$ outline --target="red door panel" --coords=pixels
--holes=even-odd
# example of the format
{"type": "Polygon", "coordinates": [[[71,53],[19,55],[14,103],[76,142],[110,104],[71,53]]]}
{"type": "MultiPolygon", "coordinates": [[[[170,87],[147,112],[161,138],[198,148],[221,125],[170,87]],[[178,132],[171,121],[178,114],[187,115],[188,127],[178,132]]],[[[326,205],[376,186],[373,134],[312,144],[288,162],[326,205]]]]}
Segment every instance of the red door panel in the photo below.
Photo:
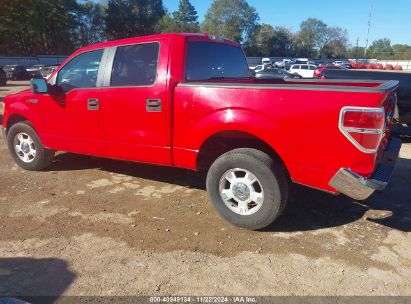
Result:
{"type": "Polygon", "coordinates": [[[78,89],[70,91],[66,95],[56,96],[43,95],[39,103],[39,111],[43,117],[40,124],[41,136],[46,146],[58,150],[95,155],[105,155],[103,139],[103,132],[102,115],[99,110],[88,110],[88,99],[99,99],[100,95],[99,89],[96,88],[92,89],[78,89]]]}
{"type": "MultiPolygon", "coordinates": [[[[107,142],[107,152],[110,157],[142,162],[162,164],[171,164],[170,136],[169,123],[169,110],[166,98],[168,51],[168,40],[163,40],[159,49],[157,68],[154,72],[153,84],[134,86],[121,86],[122,81],[117,80],[122,77],[127,84],[131,75],[124,75],[130,73],[128,69],[116,63],[116,59],[114,58],[111,81],[116,87],[101,88],[101,106],[103,115],[105,138],[107,142]],[[118,77],[112,77],[117,72],[118,77]],[[150,110],[146,108],[151,105],[150,110]]],[[[133,51],[129,45],[129,49],[121,50],[117,49],[116,56],[123,52],[129,66],[138,65],[143,65],[138,58],[133,60],[133,51]]],[[[140,79],[142,74],[132,74],[136,79],[140,79]]],[[[137,50],[135,56],[142,56],[141,51],[137,50]]],[[[154,64],[150,64],[150,69],[155,69],[154,64]]],[[[140,68],[134,66],[133,70],[140,68]]]]}
{"type": "Polygon", "coordinates": [[[102,156],[106,155],[103,134],[102,115],[99,104],[101,95],[98,82],[98,75],[103,73],[100,64],[104,53],[104,49],[97,49],[92,51],[80,53],[71,58],[58,72],[55,78],[52,82],[55,86],[50,89],[51,95],[42,95],[38,97],[39,101],[38,106],[41,119],[39,131],[46,146],[59,150],[87,154],[98,155],[102,156]]]}

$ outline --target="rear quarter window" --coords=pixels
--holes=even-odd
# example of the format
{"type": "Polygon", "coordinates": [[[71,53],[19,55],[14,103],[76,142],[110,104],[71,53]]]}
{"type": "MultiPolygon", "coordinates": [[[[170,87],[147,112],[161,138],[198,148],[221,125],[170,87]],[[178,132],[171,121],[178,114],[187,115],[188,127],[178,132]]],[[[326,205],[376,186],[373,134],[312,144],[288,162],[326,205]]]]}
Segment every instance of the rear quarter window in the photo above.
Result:
{"type": "Polygon", "coordinates": [[[240,47],[220,43],[204,42],[188,42],[186,57],[185,80],[192,81],[207,80],[215,78],[240,78],[249,77],[248,65],[244,55],[240,47]]]}

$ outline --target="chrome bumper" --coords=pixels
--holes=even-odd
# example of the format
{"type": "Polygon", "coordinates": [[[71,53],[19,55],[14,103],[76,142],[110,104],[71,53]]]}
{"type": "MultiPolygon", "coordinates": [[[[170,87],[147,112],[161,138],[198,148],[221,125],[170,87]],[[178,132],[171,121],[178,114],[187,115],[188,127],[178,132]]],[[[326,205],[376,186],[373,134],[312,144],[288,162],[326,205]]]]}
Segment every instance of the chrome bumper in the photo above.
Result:
{"type": "Polygon", "coordinates": [[[330,181],[328,184],[339,192],[357,200],[365,200],[376,190],[384,190],[388,184],[394,171],[395,164],[401,148],[401,141],[398,139],[392,138],[385,151],[382,159],[377,166],[375,171],[370,179],[365,178],[347,168],[341,168],[330,181]]]}

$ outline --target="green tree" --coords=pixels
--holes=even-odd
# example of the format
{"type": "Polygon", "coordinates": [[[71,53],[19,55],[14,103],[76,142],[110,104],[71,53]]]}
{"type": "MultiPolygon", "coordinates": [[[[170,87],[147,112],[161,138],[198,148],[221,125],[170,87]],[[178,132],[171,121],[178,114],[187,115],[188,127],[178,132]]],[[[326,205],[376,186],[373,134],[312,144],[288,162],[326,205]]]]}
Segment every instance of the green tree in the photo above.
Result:
{"type": "Polygon", "coordinates": [[[157,24],[165,14],[165,9],[162,0],[109,0],[105,20],[107,37],[111,39],[117,39],[156,33],[158,30],[157,24]]]}
{"type": "Polygon", "coordinates": [[[167,13],[160,19],[157,25],[157,31],[161,33],[176,33],[180,32],[180,28],[172,16],[173,15],[171,15],[167,13]]]}
{"type": "Polygon", "coordinates": [[[12,1],[0,1],[0,38],[2,42],[0,46],[0,53],[6,55],[17,55],[34,56],[40,54],[67,54],[73,52],[75,45],[75,38],[73,34],[76,24],[76,15],[78,11],[78,3],[74,0],[55,0],[51,1],[43,0],[16,0],[12,1]]]}
{"type": "Polygon", "coordinates": [[[293,47],[292,34],[290,30],[284,27],[275,27],[274,30],[273,35],[270,40],[270,42],[272,46],[271,50],[273,55],[280,56],[289,56],[291,55],[293,51],[293,47]]]}
{"type": "Polygon", "coordinates": [[[411,46],[404,44],[396,44],[392,46],[393,52],[393,59],[402,60],[410,60],[411,58],[411,46]]]}
{"type": "Polygon", "coordinates": [[[341,28],[337,27],[326,27],[321,34],[320,38],[319,51],[319,57],[336,58],[342,58],[347,56],[348,46],[348,35],[347,31],[341,28]]]}
{"type": "Polygon", "coordinates": [[[295,37],[295,41],[296,47],[300,56],[312,57],[316,55],[318,50],[324,46],[324,36],[326,32],[327,26],[325,23],[318,19],[314,18],[309,18],[301,23],[299,31],[295,37]]]}
{"type": "Polygon", "coordinates": [[[177,11],[173,13],[173,17],[176,22],[180,24],[199,24],[198,21],[198,16],[194,6],[191,4],[189,0],[180,0],[178,9],[177,11]]]}
{"type": "Polygon", "coordinates": [[[105,12],[107,8],[106,6],[100,3],[96,3],[92,1],[86,1],[79,4],[79,10],[77,16],[77,25],[76,42],[76,46],[80,47],[91,44],[103,41],[106,39],[104,22],[105,18],[105,12]]]}
{"type": "Polygon", "coordinates": [[[359,59],[364,57],[364,47],[353,47],[348,51],[348,55],[347,56],[352,59],[359,59]]]}
{"type": "Polygon", "coordinates": [[[257,26],[256,30],[256,34],[250,47],[246,48],[245,51],[248,56],[262,56],[266,57],[272,55],[272,45],[271,40],[274,35],[274,29],[272,25],[266,24],[262,24],[257,26]]]}
{"type": "Polygon", "coordinates": [[[271,56],[290,56],[292,53],[292,33],[287,28],[281,27],[274,27],[268,24],[262,24],[257,27],[255,38],[253,45],[249,48],[245,49],[247,55],[252,56],[262,56],[266,57],[271,56]]]}
{"type": "Polygon", "coordinates": [[[250,6],[245,0],[214,0],[206,14],[202,27],[202,31],[214,35],[222,36],[228,39],[233,40],[246,45],[252,45],[252,40],[256,30],[259,17],[254,7],[250,6]]]}
{"type": "Polygon", "coordinates": [[[384,39],[380,39],[373,41],[367,52],[368,57],[372,58],[381,59],[386,59],[391,58],[392,54],[393,56],[393,51],[390,40],[386,38],[382,38],[384,39]]]}
{"type": "Polygon", "coordinates": [[[188,32],[195,33],[200,31],[197,13],[194,7],[189,0],[180,0],[178,10],[171,15],[167,14],[163,16],[159,23],[159,31],[163,33],[170,32],[188,32]]]}
{"type": "Polygon", "coordinates": [[[297,56],[308,57],[312,57],[317,56],[331,58],[346,57],[348,49],[348,34],[346,30],[338,27],[330,27],[321,20],[314,18],[309,18],[301,23],[299,32],[294,37],[294,45],[297,56]]]}

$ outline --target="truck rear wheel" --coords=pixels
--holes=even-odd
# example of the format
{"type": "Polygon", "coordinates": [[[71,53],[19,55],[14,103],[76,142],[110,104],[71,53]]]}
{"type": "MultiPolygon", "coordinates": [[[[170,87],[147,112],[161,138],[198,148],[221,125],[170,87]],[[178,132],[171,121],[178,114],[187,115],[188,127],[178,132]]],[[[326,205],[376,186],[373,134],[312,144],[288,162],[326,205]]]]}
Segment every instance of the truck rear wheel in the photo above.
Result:
{"type": "Polygon", "coordinates": [[[285,207],[288,197],[288,190],[289,186],[286,176],[278,162],[274,160],[266,154],[258,150],[246,148],[240,148],[228,152],[220,156],[211,166],[207,175],[207,190],[214,208],[222,217],[232,224],[250,230],[255,230],[263,228],[269,225],[275,221],[285,207]]]}
{"type": "Polygon", "coordinates": [[[34,171],[38,171],[43,169],[50,165],[54,157],[54,150],[46,149],[43,145],[35,130],[30,125],[28,122],[20,122],[11,126],[7,133],[7,141],[9,150],[13,158],[18,165],[24,169],[34,171]]]}

